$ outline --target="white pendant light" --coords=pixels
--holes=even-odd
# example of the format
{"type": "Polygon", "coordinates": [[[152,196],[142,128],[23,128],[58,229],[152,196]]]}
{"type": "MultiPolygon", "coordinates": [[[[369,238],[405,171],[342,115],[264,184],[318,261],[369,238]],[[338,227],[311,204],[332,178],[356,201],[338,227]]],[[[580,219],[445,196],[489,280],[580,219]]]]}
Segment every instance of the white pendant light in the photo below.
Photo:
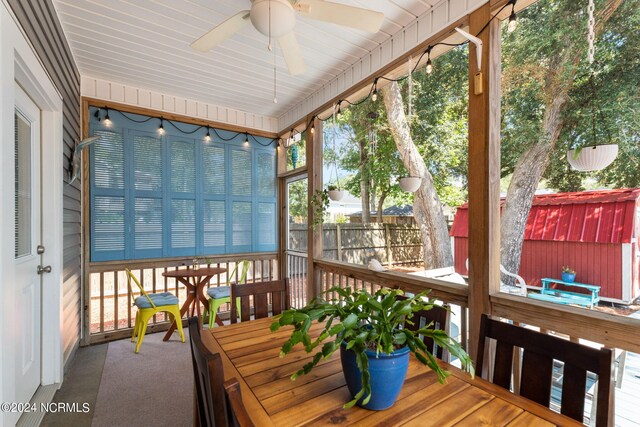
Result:
{"type": "Polygon", "coordinates": [[[419,188],[421,184],[421,177],[402,177],[399,181],[399,185],[402,190],[408,192],[412,192],[410,193],[416,192],[419,188]]]}
{"type": "Polygon", "coordinates": [[[567,159],[574,170],[581,171],[596,171],[601,170],[610,165],[615,159],[618,153],[618,144],[607,144],[603,145],[599,145],[584,147],[580,149],[567,150],[567,159]]]}

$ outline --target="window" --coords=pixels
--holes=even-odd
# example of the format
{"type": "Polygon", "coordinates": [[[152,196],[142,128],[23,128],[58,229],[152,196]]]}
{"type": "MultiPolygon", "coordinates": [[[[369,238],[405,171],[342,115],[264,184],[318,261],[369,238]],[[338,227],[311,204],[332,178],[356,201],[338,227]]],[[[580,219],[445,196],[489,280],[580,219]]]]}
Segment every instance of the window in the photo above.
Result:
{"type": "Polygon", "coordinates": [[[159,135],[159,119],[109,110],[110,124],[105,126],[100,110],[91,108],[90,133],[101,137],[91,147],[90,175],[91,207],[91,261],[101,261],[268,251],[276,250],[276,143],[268,139],[250,137],[247,145],[244,134],[211,129],[211,141],[204,140],[207,129],[184,123],[164,121],[165,135],[159,135]]]}

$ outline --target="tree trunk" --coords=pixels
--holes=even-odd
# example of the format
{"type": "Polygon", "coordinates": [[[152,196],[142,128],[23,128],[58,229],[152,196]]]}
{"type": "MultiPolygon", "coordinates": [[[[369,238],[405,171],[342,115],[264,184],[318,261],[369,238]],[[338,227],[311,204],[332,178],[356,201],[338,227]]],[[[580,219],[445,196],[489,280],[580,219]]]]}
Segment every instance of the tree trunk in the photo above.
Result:
{"type": "Polygon", "coordinates": [[[383,221],[383,215],[382,213],[385,200],[388,194],[388,191],[384,190],[383,190],[378,201],[377,208],[377,214],[376,212],[377,219],[377,223],[382,225],[383,221]]]}
{"type": "MultiPolygon", "coordinates": [[[[582,54],[582,49],[573,50],[563,49],[550,59],[545,79],[544,93],[545,105],[542,127],[542,134],[538,141],[526,150],[517,162],[507,193],[505,203],[502,209],[501,230],[501,262],[507,271],[518,274],[520,266],[524,233],[529,214],[538,184],[550,161],[549,154],[554,148],[564,124],[563,114],[569,98],[569,92],[573,84],[578,63],[582,54]]],[[[609,0],[597,17],[598,23],[597,29],[601,30],[604,24],[621,4],[623,0],[609,0]]],[[[503,275],[502,280],[506,283],[513,282],[514,278],[503,275]]],[[[568,41],[563,45],[569,45],[568,41]]]]}
{"type": "Polygon", "coordinates": [[[409,126],[405,116],[402,96],[397,82],[393,82],[381,89],[388,120],[393,137],[403,162],[410,175],[422,178],[421,186],[415,194],[413,210],[414,217],[420,230],[424,247],[424,262],[427,269],[453,266],[453,258],[447,225],[438,196],[435,189],[432,177],[411,137],[409,126]]]}
{"type": "Polygon", "coordinates": [[[367,224],[371,222],[370,197],[370,189],[367,163],[368,159],[366,147],[366,142],[363,138],[360,142],[360,190],[361,196],[362,216],[361,214],[363,224],[367,224]]]}

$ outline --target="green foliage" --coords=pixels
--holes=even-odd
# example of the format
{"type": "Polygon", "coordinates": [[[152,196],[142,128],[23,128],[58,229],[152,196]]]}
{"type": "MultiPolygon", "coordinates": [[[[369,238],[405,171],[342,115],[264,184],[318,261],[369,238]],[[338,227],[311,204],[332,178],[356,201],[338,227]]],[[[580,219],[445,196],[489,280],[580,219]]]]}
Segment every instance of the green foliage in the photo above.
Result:
{"type": "Polygon", "coordinates": [[[290,217],[295,220],[297,219],[306,222],[308,205],[307,201],[308,197],[307,193],[308,189],[308,181],[306,178],[291,182],[288,186],[288,208],[290,217]]]}
{"type": "Polygon", "coordinates": [[[310,203],[313,213],[313,219],[310,224],[310,227],[315,228],[322,225],[326,211],[328,208],[330,202],[327,189],[319,190],[318,188],[314,193],[310,203]]]}
{"type": "MultiPolygon", "coordinates": [[[[586,35],[587,29],[586,4],[567,0],[544,0],[533,4],[518,14],[518,29],[510,34],[504,28],[502,35],[503,70],[502,103],[502,177],[510,175],[524,151],[541,140],[544,110],[558,91],[567,88],[569,99],[562,116],[563,125],[556,144],[549,156],[551,160],[544,177],[551,188],[560,191],[582,191],[585,187],[585,179],[596,178],[600,186],[631,187],[640,186],[640,122],[639,118],[640,80],[640,0],[625,0],[598,33],[596,41],[596,63],[590,67],[586,57],[586,35]],[[602,143],[615,143],[619,145],[618,159],[602,172],[588,173],[573,171],[566,162],[567,149],[602,143]],[[577,63],[572,60],[576,57],[580,59],[577,63]]],[[[596,0],[596,20],[604,7],[605,0],[596,0]]]]}
{"type": "Polygon", "coordinates": [[[291,336],[282,346],[280,355],[284,358],[298,343],[303,345],[307,354],[316,351],[314,358],[291,376],[294,381],[298,376],[309,373],[321,360],[329,358],[345,342],[346,348],[355,352],[358,367],[362,375],[362,388],[344,408],[352,407],[364,395],[363,404],[367,403],[371,397],[370,378],[365,350],[374,350],[378,353],[390,354],[396,349],[407,345],[419,361],[433,370],[441,383],[449,373],[442,369],[418,335],[431,337],[437,345],[442,347],[461,360],[462,366],[470,372],[473,377],[474,372],[471,359],[458,343],[441,330],[434,330],[431,324],[421,328],[416,332],[402,328],[406,323],[410,323],[414,313],[421,310],[428,310],[437,305],[435,301],[426,298],[427,291],[408,299],[397,298],[404,292],[385,288],[378,289],[373,295],[363,289],[353,291],[348,287],[344,289],[337,287],[329,290],[324,294],[335,293],[339,297],[328,301],[316,298],[303,308],[287,310],[271,325],[271,330],[276,332],[281,326],[293,325],[291,336]],[[309,334],[312,322],[324,323],[324,328],[316,339],[309,334]]]}

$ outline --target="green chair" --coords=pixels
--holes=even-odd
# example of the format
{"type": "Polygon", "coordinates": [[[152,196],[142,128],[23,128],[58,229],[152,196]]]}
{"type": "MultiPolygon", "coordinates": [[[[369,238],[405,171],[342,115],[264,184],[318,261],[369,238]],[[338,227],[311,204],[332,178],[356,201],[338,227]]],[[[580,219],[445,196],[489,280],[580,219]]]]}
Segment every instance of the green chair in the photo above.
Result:
{"type": "Polygon", "coordinates": [[[230,285],[237,271],[239,266],[241,266],[241,271],[238,283],[242,284],[246,283],[246,280],[250,264],[249,260],[245,260],[241,261],[238,261],[232,271],[227,277],[228,279],[225,286],[210,287],[207,291],[208,296],[209,294],[209,328],[213,328],[218,310],[222,304],[230,303],[230,285]]]}
{"type": "Polygon", "coordinates": [[[128,288],[135,305],[138,309],[136,315],[134,329],[131,341],[135,341],[137,335],[138,339],[135,349],[135,353],[138,353],[146,332],[147,324],[150,318],[159,312],[164,312],[168,313],[172,322],[175,321],[178,329],[179,334],[183,343],[185,342],[184,332],[183,332],[178,298],[169,292],[159,293],[147,293],[138,280],[129,269],[125,269],[128,280],[128,288]],[[136,298],[133,292],[132,281],[136,284],[140,291],[141,295],[136,298]]]}

